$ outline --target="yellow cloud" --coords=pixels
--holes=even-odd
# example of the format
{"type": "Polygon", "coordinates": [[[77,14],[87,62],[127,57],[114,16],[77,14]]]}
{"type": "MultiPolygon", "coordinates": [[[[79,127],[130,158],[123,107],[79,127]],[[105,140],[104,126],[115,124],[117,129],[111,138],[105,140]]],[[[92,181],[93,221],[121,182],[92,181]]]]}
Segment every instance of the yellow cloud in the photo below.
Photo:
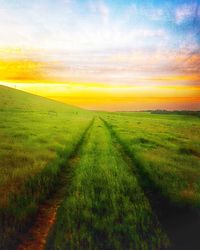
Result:
{"type": "Polygon", "coordinates": [[[40,62],[31,60],[27,60],[23,59],[23,60],[14,59],[12,60],[0,60],[0,80],[3,81],[11,81],[15,82],[20,81],[36,81],[44,79],[43,68],[46,66],[45,63],[40,62]]]}
{"type": "Polygon", "coordinates": [[[162,76],[158,76],[151,78],[147,79],[149,80],[163,82],[173,82],[190,81],[200,81],[200,75],[198,74],[199,75],[195,74],[191,74],[193,75],[176,75],[162,76]]]}

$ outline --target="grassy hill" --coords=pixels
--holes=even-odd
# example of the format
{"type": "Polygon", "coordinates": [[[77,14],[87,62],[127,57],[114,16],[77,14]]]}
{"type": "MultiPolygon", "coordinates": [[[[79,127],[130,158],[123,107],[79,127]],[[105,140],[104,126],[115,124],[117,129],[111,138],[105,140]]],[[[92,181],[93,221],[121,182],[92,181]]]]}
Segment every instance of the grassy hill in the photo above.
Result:
{"type": "Polygon", "coordinates": [[[15,89],[0,85],[0,110],[3,111],[13,110],[24,111],[30,111],[47,112],[51,111],[58,112],[79,112],[83,111],[82,109],[74,106],[65,104],[39,96],[28,93],[15,89]]]}
{"type": "Polygon", "coordinates": [[[2,243],[13,234],[20,229],[17,227],[24,224],[29,215],[34,213],[37,209],[38,203],[47,196],[52,191],[58,180],[58,176],[62,165],[73,152],[81,139],[82,135],[92,119],[93,113],[81,109],[44,98],[6,87],[0,85],[0,181],[0,216],[3,216],[6,221],[6,230],[4,225],[0,225],[0,227],[4,232],[4,239],[0,239],[2,243]],[[8,230],[8,236],[4,231],[8,230]]]}

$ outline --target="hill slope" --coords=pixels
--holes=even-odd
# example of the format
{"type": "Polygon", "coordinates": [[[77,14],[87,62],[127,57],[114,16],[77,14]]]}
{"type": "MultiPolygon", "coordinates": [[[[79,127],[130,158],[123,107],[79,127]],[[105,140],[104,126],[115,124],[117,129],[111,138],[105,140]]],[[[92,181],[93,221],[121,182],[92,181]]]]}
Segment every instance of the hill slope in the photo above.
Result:
{"type": "Polygon", "coordinates": [[[60,112],[79,111],[83,111],[82,109],[71,105],[69,105],[62,103],[43,97],[24,92],[24,91],[19,90],[1,85],[0,86],[0,109],[3,110],[7,109],[6,110],[10,109],[12,110],[33,111],[51,111],[60,112]]]}
{"type": "MultiPolygon", "coordinates": [[[[56,157],[56,152],[67,145],[69,152],[72,148],[72,145],[76,142],[76,138],[79,138],[81,134],[87,125],[92,115],[92,113],[88,111],[41,97],[3,86],[0,86],[0,135],[2,139],[0,142],[0,192],[1,195],[1,185],[12,179],[12,181],[9,186],[12,190],[12,186],[16,184],[16,179],[20,179],[20,183],[26,176],[25,171],[29,175],[34,173],[41,169],[51,160],[56,157]]],[[[5,196],[7,192],[3,195],[5,196]]]]}
{"type": "Polygon", "coordinates": [[[16,235],[27,222],[28,218],[36,211],[41,200],[45,199],[49,194],[55,190],[59,182],[59,177],[63,170],[69,157],[73,153],[80,141],[92,118],[93,113],[85,110],[44,98],[6,87],[0,85],[0,182],[0,249],[13,249],[14,240],[11,247],[11,239],[15,239],[16,235]]]}

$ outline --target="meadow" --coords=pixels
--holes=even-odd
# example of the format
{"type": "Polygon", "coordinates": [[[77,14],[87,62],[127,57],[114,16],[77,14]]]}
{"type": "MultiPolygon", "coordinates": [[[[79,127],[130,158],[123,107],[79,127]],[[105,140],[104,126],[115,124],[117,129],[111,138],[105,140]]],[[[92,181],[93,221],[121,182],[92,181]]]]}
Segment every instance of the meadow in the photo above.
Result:
{"type": "MultiPolygon", "coordinates": [[[[61,200],[56,213],[56,220],[48,231],[48,236],[43,239],[45,246],[36,249],[111,249],[178,249],[199,249],[200,243],[194,231],[198,232],[199,227],[200,189],[200,119],[196,115],[169,113],[165,114],[146,112],[96,112],[88,111],[51,100],[6,87],[0,86],[0,237],[0,249],[18,249],[21,237],[27,230],[33,226],[41,206],[50,199],[54,199],[54,195],[59,189],[63,189],[61,200]],[[176,241],[175,233],[166,226],[170,221],[180,225],[181,230],[188,230],[187,237],[182,237],[186,232],[180,233],[181,243],[176,241]],[[192,214],[195,214],[194,221],[198,223],[196,230],[191,230],[190,225],[186,223],[185,228],[177,219],[182,214],[181,220],[192,214]],[[198,245],[192,245],[196,239],[198,245]]],[[[51,209],[50,202],[46,210],[51,209]]]]}
{"type": "Polygon", "coordinates": [[[169,114],[169,115],[134,112],[132,113],[119,113],[115,115],[105,115],[104,119],[108,124],[109,128],[114,132],[118,139],[130,156],[131,156],[143,173],[143,177],[159,190],[161,194],[167,198],[170,202],[179,206],[189,206],[195,208],[200,208],[200,122],[199,117],[187,115],[179,115],[169,114]]]}

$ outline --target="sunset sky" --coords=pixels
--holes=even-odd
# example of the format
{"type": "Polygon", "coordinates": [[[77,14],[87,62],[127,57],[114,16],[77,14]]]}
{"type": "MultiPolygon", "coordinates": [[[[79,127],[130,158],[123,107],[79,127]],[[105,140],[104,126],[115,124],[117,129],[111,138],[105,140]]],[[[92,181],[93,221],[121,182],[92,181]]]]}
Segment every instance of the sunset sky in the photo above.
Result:
{"type": "Polygon", "coordinates": [[[30,1],[20,0],[0,0],[0,84],[5,85],[85,108],[101,110],[185,109],[200,110],[200,1],[168,0],[170,1],[154,0],[145,1],[139,0],[35,0],[30,1]]]}

